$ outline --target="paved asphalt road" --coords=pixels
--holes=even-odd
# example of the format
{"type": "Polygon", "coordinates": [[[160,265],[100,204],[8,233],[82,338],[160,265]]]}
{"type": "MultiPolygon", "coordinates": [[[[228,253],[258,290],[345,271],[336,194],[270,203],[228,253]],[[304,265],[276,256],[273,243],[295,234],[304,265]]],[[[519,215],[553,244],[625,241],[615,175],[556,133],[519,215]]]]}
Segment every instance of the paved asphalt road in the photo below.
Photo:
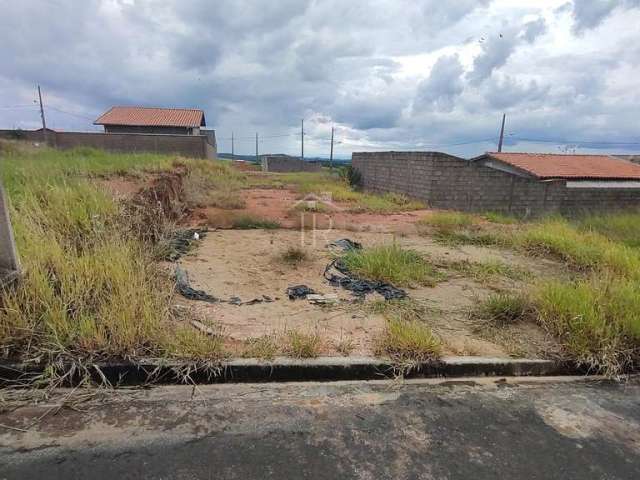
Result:
{"type": "Polygon", "coordinates": [[[606,479],[640,479],[640,383],[614,384],[605,382],[517,380],[502,381],[484,380],[461,382],[412,381],[401,384],[392,382],[363,382],[202,386],[198,388],[171,387],[92,394],[78,391],[61,391],[34,406],[17,399],[26,392],[0,392],[0,479],[353,479],[606,479]]]}

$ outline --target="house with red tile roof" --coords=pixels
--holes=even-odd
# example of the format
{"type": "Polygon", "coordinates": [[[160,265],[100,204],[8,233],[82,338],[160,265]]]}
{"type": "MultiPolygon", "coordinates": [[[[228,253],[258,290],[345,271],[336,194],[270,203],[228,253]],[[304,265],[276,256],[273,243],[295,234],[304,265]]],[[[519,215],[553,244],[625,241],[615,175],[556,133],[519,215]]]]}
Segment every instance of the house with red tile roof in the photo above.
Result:
{"type": "Polygon", "coordinates": [[[595,182],[603,182],[605,186],[614,181],[635,183],[640,181],[640,165],[626,159],[609,155],[550,154],[546,153],[519,153],[489,152],[470,161],[475,162],[480,162],[485,166],[516,175],[542,181],[553,180],[566,180],[574,183],[582,181],[595,182]]]}
{"type": "Polygon", "coordinates": [[[144,107],[134,106],[114,106],[95,120],[94,125],[102,125],[106,133],[128,133],[151,134],[194,135],[202,135],[201,128],[206,126],[204,111],[197,109],[144,107]]]}
{"type": "Polygon", "coordinates": [[[628,209],[640,209],[640,165],[628,159],[609,155],[593,155],[489,152],[469,160],[439,152],[353,152],[351,165],[360,173],[363,188],[371,191],[400,193],[423,201],[433,208],[481,212],[496,211],[525,216],[557,213],[572,215],[588,212],[628,209]]]}

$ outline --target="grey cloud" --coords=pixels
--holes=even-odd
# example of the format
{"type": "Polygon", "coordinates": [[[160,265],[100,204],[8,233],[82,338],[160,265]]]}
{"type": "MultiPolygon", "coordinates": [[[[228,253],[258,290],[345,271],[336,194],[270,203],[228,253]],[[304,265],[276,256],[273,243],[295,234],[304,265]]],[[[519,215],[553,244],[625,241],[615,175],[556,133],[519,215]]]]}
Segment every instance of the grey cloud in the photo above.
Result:
{"type": "Polygon", "coordinates": [[[543,34],[547,31],[547,26],[544,18],[539,18],[535,20],[525,24],[524,29],[522,36],[528,43],[532,43],[539,36],[543,34]]]}
{"type": "MultiPolygon", "coordinates": [[[[440,0],[288,0],[273,2],[254,0],[174,0],[15,2],[0,0],[0,63],[0,105],[31,104],[35,83],[42,83],[47,104],[91,117],[113,104],[173,105],[205,108],[208,124],[219,129],[221,144],[232,128],[238,135],[277,134],[296,130],[302,117],[318,119],[317,136],[326,135],[328,121],[359,142],[370,140],[409,147],[418,143],[450,143],[492,137],[503,109],[520,132],[541,136],[548,127],[560,136],[599,135],[606,117],[608,129],[620,136],[639,135],[633,120],[640,101],[624,79],[639,75],[640,50],[629,47],[633,39],[623,32],[607,32],[614,39],[598,50],[578,37],[575,50],[554,58],[554,46],[538,41],[547,29],[558,28],[558,22],[543,23],[542,17],[566,15],[537,5],[533,0],[512,7],[503,2],[463,0],[448,3],[440,0]],[[474,50],[465,39],[477,42],[481,35],[487,38],[469,67],[468,54],[474,50]],[[419,78],[420,62],[432,61],[430,54],[438,57],[426,79],[419,78]],[[523,61],[521,48],[533,56],[523,61]]],[[[23,110],[0,110],[0,128],[16,125],[37,126],[37,107],[23,110]]],[[[55,127],[75,129],[90,122],[51,110],[50,117],[55,127]]],[[[264,150],[293,152],[290,138],[264,143],[264,150]]],[[[577,10],[583,25],[598,24],[605,16],[577,10]]],[[[640,0],[621,0],[624,8],[639,4],[640,0]]],[[[623,13],[621,6],[606,15],[623,13]]]]}
{"type": "Polygon", "coordinates": [[[524,106],[530,107],[543,105],[548,98],[549,90],[549,86],[542,86],[534,79],[527,82],[517,80],[509,76],[505,76],[504,78],[496,82],[491,82],[485,92],[485,97],[487,102],[491,108],[499,110],[516,106],[520,108],[524,106]]]}
{"type": "Polygon", "coordinates": [[[595,28],[601,24],[616,8],[636,8],[640,7],[640,0],[574,0],[573,5],[572,14],[574,21],[573,29],[574,33],[581,34],[587,30],[595,28]]]}
{"type": "Polygon", "coordinates": [[[546,31],[546,25],[543,18],[538,19],[527,23],[520,27],[510,27],[494,30],[482,44],[482,52],[475,58],[472,71],[468,73],[467,77],[472,84],[477,85],[491,76],[494,71],[505,65],[509,58],[515,51],[518,46],[523,42],[532,43],[535,39],[546,31]]]}
{"type": "Polygon", "coordinates": [[[414,104],[414,111],[434,107],[439,110],[446,111],[451,111],[453,107],[456,97],[463,91],[464,87],[462,76],[464,71],[457,54],[449,56],[443,56],[438,59],[431,70],[429,77],[420,83],[417,90],[417,95],[414,104]]]}

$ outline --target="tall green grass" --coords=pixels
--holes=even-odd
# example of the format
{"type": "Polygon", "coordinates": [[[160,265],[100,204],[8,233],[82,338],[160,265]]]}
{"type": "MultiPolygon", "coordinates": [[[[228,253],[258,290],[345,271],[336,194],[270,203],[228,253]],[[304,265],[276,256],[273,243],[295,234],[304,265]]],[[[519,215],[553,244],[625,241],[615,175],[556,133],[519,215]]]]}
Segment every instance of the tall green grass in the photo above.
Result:
{"type": "Polygon", "coordinates": [[[640,251],[609,239],[601,234],[590,231],[584,232],[562,219],[551,219],[538,222],[519,232],[515,237],[517,243],[530,253],[546,255],[551,255],[564,261],[575,267],[583,270],[608,269],[618,275],[630,278],[640,278],[640,251]]]}
{"type": "Polygon", "coordinates": [[[343,264],[355,274],[367,279],[388,282],[398,286],[406,286],[410,287],[420,285],[434,286],[439,277],[433,266],[416,251],[402,248],[395,244],[390,245],[377,246],[361,250],[350,250],[342,259],[343,264]]]}
{"type": "Polygon", "coordinates": [[[567,350],[580,362],[594,368],[615,374],[637,365],[640,358],[640,286],[637,282],[619,278],[606,278],[594,277],[569,283],[556,281],[546,282],[538,287],[535,297],[540,321],[554,334],[559,338],[567,350]]]}
{"type": "Polygon", "coordinates": [[[632,212],[626,212],[589,215],[578,220],[577,223],[581,230],[591,232],[596,232],[614,241],[622,243],[630,247],[636,248],[640,247],[640,212],[636,211],[632,212]]]}
{"type": "Polygon", "coordinates": [[[219,343],[197,338],[194,333],[176,335],[171,311],[173,284],[154,261],[152,248],[138,237],[127,209],[100,190],[87,177],[99,174],[124,173],[129,174],[148,169],[156,170],[172,167],[174,158],[154,155],[119,155],[84,149],[63,152],[47,149],[39,150],[17,148],[0,154],[0,173],[8,191],[17,245],[25,273],[18,285],[0,292],[0,356],[47,362],[63,356],[69,358],[94,357],[138,357],[144,355],[188,356],[198,348],[210,347],[209,352],[219,354],[219,343]]]}

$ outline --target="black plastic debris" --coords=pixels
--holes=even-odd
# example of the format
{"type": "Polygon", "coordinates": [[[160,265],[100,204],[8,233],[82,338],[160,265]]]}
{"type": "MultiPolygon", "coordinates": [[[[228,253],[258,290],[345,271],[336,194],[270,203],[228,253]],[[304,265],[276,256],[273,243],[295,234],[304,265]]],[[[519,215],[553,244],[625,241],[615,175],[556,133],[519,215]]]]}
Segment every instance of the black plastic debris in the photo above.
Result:
{"type": "Polygon", "coordinates": [[[362,244],[358,242],[353,241],[347,238],[342,238],[344,239],[339,239],[329,243],[327,246],[328,247],[333,250],[337,250],[343,252],[347,252],[353,250],[362,249],[362,244]]]}
{"type": "Polygon", "coordinates": [[[305,285],[298,285],[296,286],[288,287],[286,291],[287,296],[291,300],[301,299],[305,299],[307,295],[316,293],[314,290],[305,285]]]}
{"type": "Polygon", "coordinates": [[[221,300],[213,296],[202,290],[197,290],[191,287],[188,278],[187,272],[177,266],[175,272],[176,286],[179,293],[186,298],[192,300],[204,301],[210,303],[217,303],[221,300]]]}
{"type": "Polygon", "coordinates": [[[407,297],[407,292],[388,283],[363,279],[353,276],[348,269],[340,259],[336,259],[329,263],[325,269],[324,276],[332,286],[338,286],[347,290],[351,291],[353,295],[361,298],[370,293],[376,292],[383,296],[386,300],[402,299],[407,297]],[[334,271],[338,272],[338,274],[332,272],[334,271]]]}
{"type": "Polygon", "coordinates": [[[227,300],[218,298],[202,290],[198,290],[191,287],[188,278],[187,272],[178,266],[176,266],[175,273],[176,286],[179,293],[184,297],[191,300],[204,301],[210,303],[227,303],[238,306],[251,305],[259,303],[270,303],[275,301],[271,297],[264,295],[260,298],[255,298],[244,303],[239,297],[235,296],[231,297],[227,300]]]}
{"type": "Polygon", "coordinates": [[[191,250],[196,242],[204,238],[209,230],[205,229],[191,228],[191,229],[178,230],[172,233],[167,242],[167,250],[164,259],[172,262],[176,261],[191,250]]]}

